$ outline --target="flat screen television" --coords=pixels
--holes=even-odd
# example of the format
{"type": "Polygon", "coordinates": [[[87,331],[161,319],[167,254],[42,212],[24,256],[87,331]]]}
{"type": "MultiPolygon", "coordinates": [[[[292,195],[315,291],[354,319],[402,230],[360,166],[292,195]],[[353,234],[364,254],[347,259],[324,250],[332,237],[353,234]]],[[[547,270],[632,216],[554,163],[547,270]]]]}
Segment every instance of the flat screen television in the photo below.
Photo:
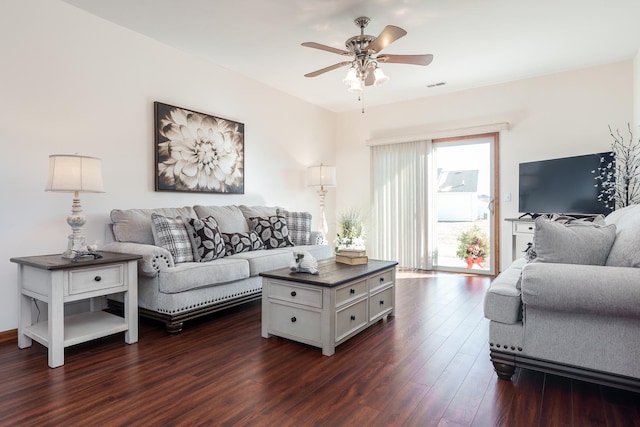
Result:
{"type": "Polygon", "coordinates": [[[523,163],[519,164],[519,209],[521,213],[534,215],[555,213],[559,214],[578,215],[606,214],[612,212],[598,198],[601,188],[597,179],[599,167],[613,159],[610,152],[592,154],[538,161],[523,163]]]}

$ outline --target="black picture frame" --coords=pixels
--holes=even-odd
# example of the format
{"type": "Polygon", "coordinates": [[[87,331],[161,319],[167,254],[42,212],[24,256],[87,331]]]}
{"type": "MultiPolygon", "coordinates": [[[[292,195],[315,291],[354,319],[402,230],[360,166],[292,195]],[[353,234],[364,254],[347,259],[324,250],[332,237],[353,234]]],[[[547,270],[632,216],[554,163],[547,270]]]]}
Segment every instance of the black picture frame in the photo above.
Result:
{"type": "Polygon", "coordinates": [[[245,127],[242,123],[187,109],[154,101],[155,183],[155,191],[189,192],[223,194],[244,194],[244,141],[245,127]]]}

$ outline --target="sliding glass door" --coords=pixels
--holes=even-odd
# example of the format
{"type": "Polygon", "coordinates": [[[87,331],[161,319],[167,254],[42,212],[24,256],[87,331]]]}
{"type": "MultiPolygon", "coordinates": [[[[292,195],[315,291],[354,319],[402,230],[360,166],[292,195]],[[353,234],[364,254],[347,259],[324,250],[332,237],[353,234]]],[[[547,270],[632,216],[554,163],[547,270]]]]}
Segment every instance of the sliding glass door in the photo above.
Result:
{"type": "Polygon", "coordinates": [[[466,271],[476,273],[495,274],[498,259],[497,232],[498,205],[496,196],[498,192],[496,175],[497,163],[498,133],[459,138],[450,138],[432,141],[433,167],[431,173],[433,196],[432,224],[433,236],[433,268],[437,270],[456,271],[466,271]]]}

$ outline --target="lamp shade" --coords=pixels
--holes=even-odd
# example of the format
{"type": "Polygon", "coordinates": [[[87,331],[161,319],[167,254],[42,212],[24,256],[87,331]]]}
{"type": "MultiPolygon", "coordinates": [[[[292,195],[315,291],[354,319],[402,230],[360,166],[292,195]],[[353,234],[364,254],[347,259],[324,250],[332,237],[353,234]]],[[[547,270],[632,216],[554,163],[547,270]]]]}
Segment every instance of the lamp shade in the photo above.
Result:
{"type": "Polygon", "coordinates": [[[308,169],[309,186],[315,186],[319,187],[323,186],[328,187],[336,187],[336,171],[335,166],[326,166],[322,164],[319,166],[313,166],[308,169]]]}
{"type": "Polygon", "coordinates": [[[101,164],[101,159],[93,157],[74,155],[49,155],[49,162],[50,164],[49,169],[48,182],[45,191],[62,192],[88,192],[97,193],[104,192],[103,187],[101,164]]]}

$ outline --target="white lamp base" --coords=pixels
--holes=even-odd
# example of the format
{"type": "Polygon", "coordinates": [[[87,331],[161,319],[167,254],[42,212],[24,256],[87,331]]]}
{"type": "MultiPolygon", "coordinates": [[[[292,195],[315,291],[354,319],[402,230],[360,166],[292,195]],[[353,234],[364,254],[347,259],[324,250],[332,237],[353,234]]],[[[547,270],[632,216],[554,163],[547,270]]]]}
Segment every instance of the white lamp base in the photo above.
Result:
{"type": "Polygon", "coordinates": [[[68,237],[68,241],[67,250],[62,255],[63,258],[71,259],[77,257],[78,253],[86,252],[87,249],[84,235],[82,229],[86,221],[86,217],[82,214],[82,210],[79,197],[79,193],[75,191],[74,196],[71,213],[67,218],[67,222],[71,227],[73,231],[68,237]]]}

